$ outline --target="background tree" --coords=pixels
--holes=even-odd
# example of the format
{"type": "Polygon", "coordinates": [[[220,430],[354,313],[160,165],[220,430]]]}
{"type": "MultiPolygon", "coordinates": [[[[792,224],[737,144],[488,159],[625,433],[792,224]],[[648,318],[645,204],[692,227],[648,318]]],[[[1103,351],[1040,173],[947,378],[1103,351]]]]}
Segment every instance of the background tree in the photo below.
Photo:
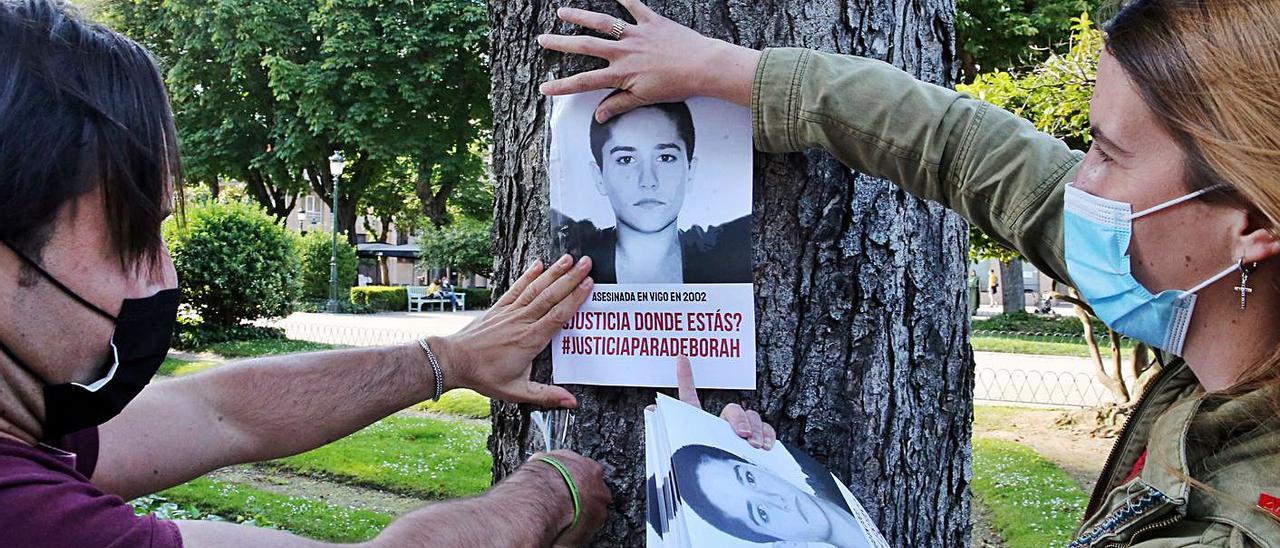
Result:
{"type": "MultiPolygon", "coordinates": [[[[755,267],[759,391],[707,393],[704,401],[710,409],[732,401],[748,403],[779,428],[780,439],[811,452],[851,486],[894,546],[966,546],[969,533],[969,480],[973,374],[964,291],[968,228],[962,219],[938,206],[911,197],[890,183],[855,174],[825,153],[810,151],[802,154],[758,156],[755,165],[755,267]]],[[[546,78],[601,66],[591,59],[543,53],[533,39],[544,32],[581,32],[557,22],[553,10],[561,4],[618,14],[616,1],[602,0],[545,3],[522,0],[489,2],[494,118],[496,281],[507,286],[533,258],[549,258],[547,165],[544,156],[549,101],[535,89],[546,78]]],[[[926,80],[948,86],[958,72],[952,53],[953,4],[946,0],[841,0],[818,3],[654,0],[648,4],[660,13],[707,34],[751,47],[794,45],[885,59],[926,80]]],[[[653,390],[600,387],[573,387],[581,405],[568,445],[604,463],[615,492],[615,508],[596,542],[599,546],[640,546],[644,543],[643,444],[641,409],[653,399],[653,390]]],[[[490,441],[497,479],[524,461],[531,447],[527,408],[497,404],[490,441]]],[[[551,368],[545,359],[535,364],[535,378],[547,382],[551,368]]]]}
{"type": "Polygon", "coordinates": [[[972,82],[981,72],[1004,71],[1030,66],[1041,62],[1071,35],[1072,18],[1083,12],[1096,13],[1107,0],[957,0],[956,32],[962,65],[964,83],[972,82]]]}
{"type": "Polygon", "coordinates": [[[425,269],[443,268],[455,273],[475,274],[487,277],[492,276],[493,264],[493,252],[492,223],[465,219],[448,227],[442,228],[433,228],[423,233],[419,241],[421,252],[420,266],[425,269]]]}
{"type": "Polygon", "coordinates": [[[371,186],[394,189],[438,226],[445,224],[447,207],[458,192],[465,192],[483,180],[482,144],[490,118],[484,51],[487,33],[484,5],[476,0],[417,1],[413,0],[281,0],[270,2],[243,0],[108,0],[102,17],[162,57],[183,143],[184,160],[192,180],[208,184],[216,195],[222,179],[244,181],[251,196],[279,220],[287,217],[300,193],[314,191],[330,207],[335,201],[327,157],[341,150],[349,162],[340,186],[338,227],[354,242],[356,221],[369,206],[387,205],[381,194],[371,205],[364,198],[371,186]],[[397,168],[406,158],[411,169],[407,176],[397,168]]]}

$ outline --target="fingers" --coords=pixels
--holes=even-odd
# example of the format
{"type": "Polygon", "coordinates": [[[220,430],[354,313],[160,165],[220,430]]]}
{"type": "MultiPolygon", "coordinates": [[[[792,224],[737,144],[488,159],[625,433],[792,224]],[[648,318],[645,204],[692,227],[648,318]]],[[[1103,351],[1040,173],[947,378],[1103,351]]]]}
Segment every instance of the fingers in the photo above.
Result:
{"type": "Polygon", "coordinates": [[[563,21],[596,31],[603,34],[608,34],[611,29],[612,22],[614,18],[609,15],[575,8],[563,7],[556,11],[558,17],[563,21]]]}
{"type": "Polygon", "coordinates": [[[584,302],[590,297],[594,286],[594,281],[589,277],[580,282],[578,286],[572,293],[562,300],[538,320],[537,330],[538,336],[544,339],[542,346],[554,336],[572,317],[581,307],[584,302]]]}
{"type": "Polygon", "coordinates": [[[495,308],[509,305],[514,302],[519,295],[527,288],[529,284],[543,272],[543,263],[540,259],[534,261],[522,274],[511,287],[501,297],[494,306],[495,308]]]}
{"type": "Polygon", "coordinates": [[[676,372],[679,400],[696,407],[701,408],[693,378],[692,370],[690,362],[687,357],[682,356],[677,359],[676,372]]]}
{"type": "Polygon", "coordinates": [[[768,423],[763,423],[764,444],[764,448],[771,450],[777,438],[776,430],[768,423]]]}
{"type": "Polygon", "coordinates": [[[589,36],[572,36],[549,34],[544,34],[537,37],[538,44],[546,49],[566,53],[588,55],[610,60],[617,51],[617,42],[612,40],[589,36]]]}
{"type": "Polygon", "coordinates": [[[623,6],[633,17],[639,23],[649,21],[659,16],[646,5],[638,0],[618,0],[619,4],[623,6]]]}
{"type": "MultiPolygon", "coordinates": [[[[543,318],[554,308],[576,292],[581,293],[591,269],[592,263],[589,257],[584,256],[578,262],[576,266],[554,279],[529,303],[525,313],[527,317],[536,320],[543,318]]],[[[561,309],[564,317],[558,323],[565,323],[582,303],[579,302],[570,309],[561,309]]]]}
{"type": "Polygon", "coordinates": [[[523,386],[510,396],[509,400],[516,403],[529,403],[550,408],[577,408],[577,399],[565,388],[553,385],[543,384],[531,381],[524,381],[523,386]]]}
{"type": "Polygon", "coordinates": [[[556,96],[618,87],[621,83],[618,74],[609,68],[604,68],[581,73],[571,76],[542,83],[539,87],[539,91],[545,95],[556,96]]]}
{"type": "Polygon", "coordinates": [[[751,434],[751,427],[746,415],[746,411],[738,404],[729,404],[722,410],[721,417],[728,422],[739,436],[745,439],[749,438],[751,434]]]}
{"type": "Polygon", "coordinates": [[[630,91],[623,91],[612,96],[601,103],[597,108],[595,115],[598,122],[603,124],[611,118],[615,116],[620,115],[646,104],[646,101],[640,98],[630,91]]]}
{"type": "Polygon", "coordinates": [[[530,282],[526,286],[512,304],[523,307],[528,305],[549,286],[572,267],[573,261],[571,255],[565,254],[552,265],[530,282]]]}
{"type": "Polygon", "coordinates": [[[752,446],[759,448],[763,446],[763,422],[759,414],[754,410],[748,410],[746,413],[748,422],[751,430],[751,434],[748,440],[752,446]]]}

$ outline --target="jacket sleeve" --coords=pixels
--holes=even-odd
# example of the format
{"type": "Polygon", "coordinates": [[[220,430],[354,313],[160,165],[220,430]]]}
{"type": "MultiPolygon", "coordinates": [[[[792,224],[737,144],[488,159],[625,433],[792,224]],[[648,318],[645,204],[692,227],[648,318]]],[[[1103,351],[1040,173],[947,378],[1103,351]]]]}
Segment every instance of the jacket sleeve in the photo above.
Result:
{"type": "Polygon", "coordinates": [[[1043,272],[1060,281],[1068,282],[1062,246],[1063,191],[1084,155],[1051,136],[1037,131],[1029,122],[999,108],[948,89],[919,81],[902,71],[881,61],[794,48],[766,49],[758,66],[753,89],[753,120],[756,148],[765,152],[792,152],[815,146],[826,150],[852,169],[894,181],[907,191],[955,210],[991,237],[1018,251],[1043,272]]]}

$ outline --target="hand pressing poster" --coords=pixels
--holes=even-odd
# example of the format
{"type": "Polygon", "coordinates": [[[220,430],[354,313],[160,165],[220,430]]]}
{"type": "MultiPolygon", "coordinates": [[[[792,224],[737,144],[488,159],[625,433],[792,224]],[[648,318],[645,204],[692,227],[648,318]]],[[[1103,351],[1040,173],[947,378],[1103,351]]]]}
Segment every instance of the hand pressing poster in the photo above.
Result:
{"type": "Polygon", "coordinates": [[[755,389],[755,328],[752,282],[752,135],[749,109],[714,99],[700,98],[639,108],[600,124],[594,120],[594,111],[610,90],[553,98],[549,160],[552,241],[563,252],[593,259],[594,294],[553,342],[554,379],[556,383],[668,387],[677,386],[672,362],[680,355],[691,357],[702,388],[755,389]]]}

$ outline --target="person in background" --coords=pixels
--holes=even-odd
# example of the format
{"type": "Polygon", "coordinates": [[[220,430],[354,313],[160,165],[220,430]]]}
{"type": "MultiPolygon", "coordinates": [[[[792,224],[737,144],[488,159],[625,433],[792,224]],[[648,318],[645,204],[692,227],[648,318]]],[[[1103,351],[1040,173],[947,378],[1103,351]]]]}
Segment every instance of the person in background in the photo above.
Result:
{"type": "Polygon", "coordinates": [[[998,268],[998,264],[993,264],[989,270],[987,284],[987,288],[989,296],[989,302],[991,306],[999,306],[999,280],[997,272],[998,268]]]}

